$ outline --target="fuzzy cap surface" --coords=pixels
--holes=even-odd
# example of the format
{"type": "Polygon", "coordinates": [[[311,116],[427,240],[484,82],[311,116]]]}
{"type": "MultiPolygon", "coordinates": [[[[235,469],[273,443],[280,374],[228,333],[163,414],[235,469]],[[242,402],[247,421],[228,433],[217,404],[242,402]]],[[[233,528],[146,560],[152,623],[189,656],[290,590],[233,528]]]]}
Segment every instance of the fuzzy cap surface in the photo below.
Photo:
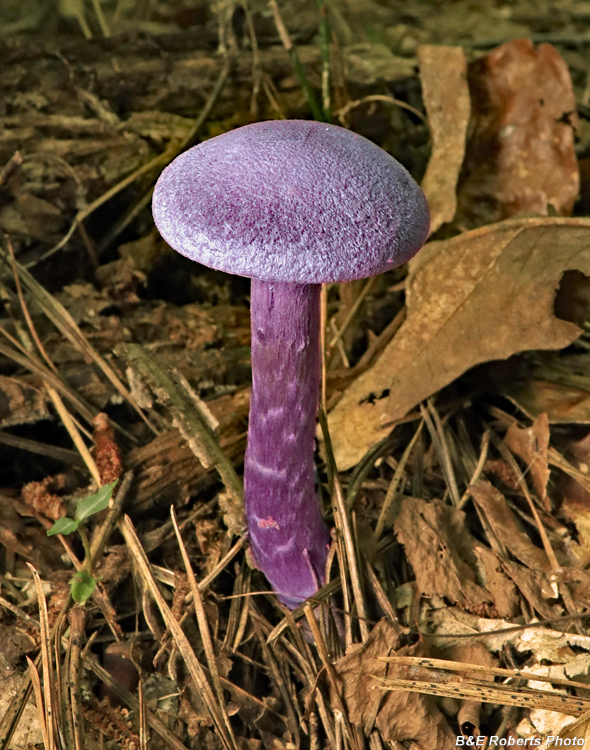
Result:
{"type": "Polygon", "coordinates": [[[214,269],[266,281],[320,283],[367,278],[407,262],[420,248],[427,238],[430,219],[428,205],[420,188],[403,166],[374,143],[344,128],[314,121],[278,120],[250,124],[203,142],[181,154],[163,171],[156,184],[152,204],[155,223],[167,243],[184,256],[214,269]]]}

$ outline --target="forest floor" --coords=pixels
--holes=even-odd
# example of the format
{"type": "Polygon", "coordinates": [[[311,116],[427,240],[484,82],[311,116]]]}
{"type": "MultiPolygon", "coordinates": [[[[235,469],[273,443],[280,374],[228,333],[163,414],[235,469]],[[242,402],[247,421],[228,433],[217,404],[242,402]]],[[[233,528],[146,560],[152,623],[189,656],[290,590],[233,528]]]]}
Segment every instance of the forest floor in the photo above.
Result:
{"type": "Polygon", "coordinates": [[[590,2],[509,1],[243,0],[4,0],[0,5],[0,660],[0,748],[305,748],[416,748],[584,745],[590,728],[590,2]],[[327,285],[324,378],[330,442],[318,435],[317,463],[321,506],[336,539],[330,579],[308,607],[284,609],[248,555],[241,496],[251,378],[248,280],[193,264],[167,247],[153,224],[149,203],[157,176],[178,153],[208,138],[259,120],[318,119],[351,128],[393,154],[423,187],[433,215],[429,242],[408,265],[364,281],[327,285]]]}

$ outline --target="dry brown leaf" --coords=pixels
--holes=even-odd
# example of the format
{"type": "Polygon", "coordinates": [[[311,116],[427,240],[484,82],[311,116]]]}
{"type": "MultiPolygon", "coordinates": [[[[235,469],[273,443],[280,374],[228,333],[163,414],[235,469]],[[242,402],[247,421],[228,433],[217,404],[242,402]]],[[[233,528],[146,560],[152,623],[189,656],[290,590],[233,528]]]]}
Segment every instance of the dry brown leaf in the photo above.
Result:
{"type": "Polygon", "coordinates": [[[565,423],[586,424],[590,423],[590,393],[586,390],[544,380],[531,378],[519,382],[507,383],[501,389],[504,395],[519,407],[524,413],[533,418],[543,413],[546,414],[550,423],[565,423]]]}
{"type": "Polygon", "coordinates": [[[590,606],[590,573],[578,567],[562,567],[556,573],[559,582],[567,582],[574,602],[587,610],[590,606]]]}
{"type": "Polygon", "coordinates": [[[341,695],[347,709],[351,723],[363,727],[376,710],[375,702],[380,702],[375,724],[379,729],[384,740],[388,742],[402,742],[413,740],[421,750],[445,750],[455,746],[455,736],[451,731],[446,720],[430,696],[407,692],[387,692],[371,689],[377,685],[372,676],[404,676],[403,668],[397,668],[380,661],[376,657],[396,655],[407,656],[421,655],[422,644],[394,650],[399,646],[399,637],[395,629],[384,618],[375,627],[364,644],[337,661],[334,666],[341,689],[341,695]]]}
{"type": "Polygon", "coordinates": [[[36,387],[30,382],[23,378],[11,378],[0,375],[0,427],[7,427],[15,425],[29,423],[50,418],[50,413],[47,407],[47,397],[44,389],[36,387]]]}
{"type": "MultiPolygon", "coordinates": [[[[572,551],[579,560],[581,567],[586,567],[590,561],[590,493],[570,476],[563,474],[559,477],[556,488],[558,496],[562,499],[560,510],[560,516],[575,524],[578,535],[579,545],[572,545],[572,551]]],[[[575,468],[585,475],[590,475],[590,432],[585,437],[571,444],[566,453],[566,458],[572,463],[575,468]]]]}
{"type": "MultiPolygon", "coordinates": [[[[20,720],[16,724],[15,730],[10,743],[10,748],[20,748],[41,746],[44,739],[40,719],[40,712],[31,699],[25,702],[20,720]]],[[[13,708],[13,703],[19,699],[18,697],[22,689],[22,675],[18,672],[3,668],[0,678],[0,713],[3,717],[9,715],[9,711],[13,708]]]]}
{"type": "Polygon", "coordinates": [[[555,599],[559,596],[557,588],[553,589],[545,573],[539,570],[532,570],[512,561],[502,560],[502,567],[507,575],[511,578],[529,604],[544,618],[550,619],[563,615],[563,610],[556,604],[550,604],[549,599],[555,599]]]}
{"type": "Polygon", "coordinates": [[[471,136],[468,143],[460,182],[458,219],[472,227],[528,212],[546,214],[549,203],[562,215],[570,215],[579,189],[579,176],[574,144],[574,127],[577,123],[575,95],[567,65],[555,48],[544,43],[535,48],[529,39],[517,39],[502,45],[469,66],[469,84],[472,106],[471,136]]]}
{"type": "Polygon", "coordinates": [[[530,428],[522,429],[514,425],[510,425],[504,440],[509,449],[526,463],[526,468],[530,472],[538,499],[548,511],[552,508],[547,497],[547,485],[550,474],[547,456],[550,435],[547,414],[541,414],[534,421],[530,428]]]}
{"type": "Polygon", "coordinates": [[[504,358],[528,349],[559,349],[568,345],[583,332],[574,324],[556,318],[553,313],[553,299],[564,270],[577,269],[590,276],[590,219],[533,218],[508,221],[463,234],[453,239],[429,244],[417,255],[408,280],[408,316],[398,333],[370,369],[352,383],[330,414],[329,422],[335,456],[340,469],[346,469],[357,463],[367,450],[389,433],[391,423],[404,415],[419,402],[451,382],[468,369],[479,363],[504,358]]]}
{"type": "Polygon", "coordinates": [[[64,499],[56,493],[66,491],[68,484],[66,474],[62,473],[46,477],[42,480],[30,482],[22,486],[21,492],[23,502],[35,512],[43,515],[52,520],[56,521],[67,514],[64,499]]]}
{"type": "Polygon", "coordinates": [[[60,550],[46,534],[41,524],[29,524],[26,519],[34,515],[33,511],[15,498],[0,493],[0,548],[5,548],[8,554],[20,556],[26,561],[33,563],[43,576],[48,576],[53,572],[60,569],[60,550]]]}
{"type": "Polygon", "coordinates": [[[504,496],[488,481],[483,480],[478,482],[470,488],[471,494],[478,507],[484,514],[499,543],[517,559],[531,569],[539,569],[545,571],[549,570],[549,562],[544,551],[534,545],[528,536],[522,529],[515,515],[508,505],[504,496]]]}
{"type": "Polygon", "coordinates": [[[195,519],[194,525],[196,538],[201,551],[205,557],[204,569],[208,572],[214,569],[221,558],[228,550],[230,545],[230,541],[225,530],[220,525],[216,520],[208,518],[195,519]]]}
{"type": "Polygon", "coordinates": [[[574,722],[563,727],[559,730],[559,735],[563,740],[570,739],[570,740],[574,739],[578,741],[577,744],[580,744],[579,739],[583,739],[583,745],[589,746],[590,742],[590,714],[585,714],[574,722]]]}
{"type": "Polygon", "coordinates": [[[435,232],[442,224],[453,219],[456,209],[456,187],[464,156],[467,127],[470,115],[470,99],[467,81],[467,62],[462,48],[431,45],[421,45],[417,50],[423,99],[427,113],[432,141],[432,152],[422,184],[422,188],[428,200],[431,213],[431,232],[435,232]]]}
{"type": "Polygon", "coordinates": [[[485,577],[485,587],[492,597],[498,614],[502,618],[512,618],[518,610],[519,599],[516,587],[510,578],[506,576],[502,569],[501,562],[498,557],[493,551],[486,547],[476,546],[475,551],[483,566],[483,573],[485,577]]]}
{"type": "Polygon", "coordinates": [[[406,555],[415,575],[419,591],[426,595],[438,595],[469,608],[481,606],[491,602],[491,597],[475,580],[474,570],[475,560],[473,541],[466,528],[464,512],[437,501],[427,502],[417,498],[403,498],[394,527],[395,534],[404,547],[406,555]]]}
{"type": "MultiPolygon", "coordinates": [[[[585,662],[589,661],[590,637],[571,632],[549,628],[546,624],[530,625],[515,629],[514,623],[508,621],[476,616],[457,607],[438,608],[430,609],[428,616],[434,645],[445,648],[449,642],[449,636],[460,634],[472,636],[476,633],[485,633],[485,646],[493,653],[500,653],[508,646],[514,648],[517,654],[527,654],[527,670],[541,675],[555,677],[568,677],[563,669],[570,669],[580,658],[585,662]],[[554,665],[570,665],[566,667],[558,667],[554,665]]],[[[575,674],[580,674],[578,669],[575,674]]]]}
{"type": "MultiPolygon", "coordinates": [[[[541,750],[547,750],[561,745],[567,736],[576,738],[576,746],[581,739],[584,745],[584,731],[567,731],[574,725],[579,726],[575,716],[564,713],[537,708],[533,708],[530,712],[515,728],[515,734],[529,740],[529,742],[541,740],[540,744],[534,745],[530,744],[529,747],[537,747],[541,750]],[[555,737],[560,740],[559,745],[555,744],[555,737]]],[[[566,745],[574,745],[571,741],[566,745]]]]}

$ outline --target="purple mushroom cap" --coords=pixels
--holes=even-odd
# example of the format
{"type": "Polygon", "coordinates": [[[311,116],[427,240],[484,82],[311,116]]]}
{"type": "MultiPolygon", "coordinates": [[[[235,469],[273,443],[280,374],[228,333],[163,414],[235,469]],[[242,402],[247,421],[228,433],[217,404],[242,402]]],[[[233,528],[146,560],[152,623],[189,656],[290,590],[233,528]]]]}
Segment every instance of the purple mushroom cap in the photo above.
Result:
{"type": "Polygon", "coordinates": [[[156,225],[167,242],[178,252],[195,261],[215,269],[260,280],[315,284],[371,277],[408,261],[423,244],[429,231],[429,212],[425,196],[404,167],[374,143],[344,128],[314,121],[278,120],[247,125],[204,142],[178,156],[161,174],[154,191],[153,212],[156,225]]]}

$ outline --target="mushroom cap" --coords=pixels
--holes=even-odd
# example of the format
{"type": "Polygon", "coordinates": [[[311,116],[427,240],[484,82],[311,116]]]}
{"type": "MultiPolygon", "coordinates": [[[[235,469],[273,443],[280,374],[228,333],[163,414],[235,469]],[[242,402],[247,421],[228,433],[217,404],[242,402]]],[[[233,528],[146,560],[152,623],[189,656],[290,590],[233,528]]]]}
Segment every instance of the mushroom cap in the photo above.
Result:
{"type": "Polygon", "coordinates": [[[373,276],[408,261],[427,239],[430,217],[425,195],[404,167],[374,143],[344,128],[314,121],[276,120],[244,126],[201,143],[178,156],[161,174],[154,189],[153,212],[155,223],[167,243],[184,256],[215,269],[265,281],[307,283],[346,281],[373,276]]]}

